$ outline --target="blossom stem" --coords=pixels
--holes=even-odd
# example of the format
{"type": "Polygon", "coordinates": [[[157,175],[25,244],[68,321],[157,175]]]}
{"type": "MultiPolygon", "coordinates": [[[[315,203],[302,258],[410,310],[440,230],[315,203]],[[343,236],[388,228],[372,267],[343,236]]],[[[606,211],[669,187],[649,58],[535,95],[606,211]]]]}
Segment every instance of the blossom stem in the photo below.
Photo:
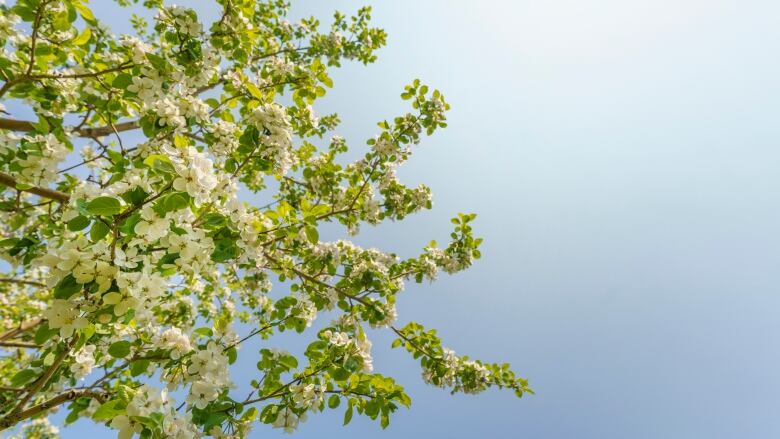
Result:
{"type": "Polygon", "coordinates": [[[4,430],[17,424],[17,423],[35,416],[45,411],[58,406],[66,402],[74,400],[83,397],[95,398],[99,401],[103,400],[105,396],[103,393],[86,390],[75,390],[71,389],[26,410],[21,411],[17,413],[13,413],[0,420],[0,431],[4,430]]]}
{"type": "Polygon", "coordinates": [[[0,335],[0,341],[10,339],[38,325],[43,319],[36,318],[25,322],[23,322],[18,325],[18,327],[8,331],[0,335]]]}
{"type": "MultiPolygon", "coordinates": [[[[60,354],[56,358],[52,364],[39,379],[34,382],[33,386],[26,394],[12,411],[8,417],[12,417],[19,414],[34,395],[44,387],[59,368],[69,353],[73,345],[77,342],[78,336],[76,336],[68,343],[60,354]]],[[[2,429],[2,423],[0,423],[0,429],[2,429]]]]}
{"type": "Polygon", "coordinates": [[[40,282],[22,279],[6,278],[0,278],[0,283],[13,283],[29,285],[44,288],[48,285],[45,284],[40,282]]]}
{"type": "Polygon", "coordinates": [[[42,346],[32,343],[25,342],[19,341],[0,341],[0,347],[9,347],[30,348],[37,349],[41,347],[42,346]]]}
{"type": "Polygon", "coordinates": [[[46,198],[52,199],[62,203],[69,201],[69,195],[52,189],[40,187],[33,187],[25,189],[17,189],[17,180],[9,174],[0,172],[0,185],[6,186],[15,189],[31,193],[46,198]]]}

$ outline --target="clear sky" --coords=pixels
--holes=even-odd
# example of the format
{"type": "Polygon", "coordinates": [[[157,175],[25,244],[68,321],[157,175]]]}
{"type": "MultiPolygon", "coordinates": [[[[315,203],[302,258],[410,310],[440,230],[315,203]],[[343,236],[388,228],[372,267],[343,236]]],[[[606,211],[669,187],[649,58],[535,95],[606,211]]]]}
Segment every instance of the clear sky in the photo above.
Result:
{"type": "MultiPolygon", "coordinates": [[[[301,438],[359,437],[400,438],[692,438],[777,437],[780,433],[780,318],[780,191],[780,61],[780,2],[765,0],[471,0],[373,0],[375,21],[389,32],[389,43],[374,66],[349,64],[334,74],[335,87],[317,108],[322,113],[338,111],[344,121],[339,130],[356,150],[375,134],[375,122],[407,110],[398,96],[404,84],[417,77],[442,90],[452,105],[449,128],[425,141],[398,175],[408,183],[426,182],[434,191],[434,209],[400,223],[365,229],[358,242],[411,256],[432,239],[446,240],[450,217],[461,211],[479,213],[476,228],[485,239],[483,258],[469,271],[424,286],[410,285],[399,300],[400,323],[418,319],[435,328],[455,351],[491,361],[509,361],[533,386],[538,395],[518,400],[508,393],[492,392],[478,396],[455,396],[422,384],[416,364],[402,352],[389,350],[390,336],[374,334],[376,370],[396,376],[413,398],[413,409],[397,414],[388,430],[357,416],[348,428],[341,427],[341,415],[332,412],[310,417],[296,435],[301,438]]],[[[350,11],[369,1],[294,1],[295,14],[328,16],[334,8],[350,11]]],[[[111,1],[92,1],[106,22],[126,30],[125,15],[110,11],[111,1]]],[[[63,432],[65,438],[95,437],[103,430],[83,422],[63,432]]],[[[245,379],[254,371],[250,346],[235,373],[245,379]]],[[[281,433],[259,425],[252,437],[280,437],[281,433]]]]}

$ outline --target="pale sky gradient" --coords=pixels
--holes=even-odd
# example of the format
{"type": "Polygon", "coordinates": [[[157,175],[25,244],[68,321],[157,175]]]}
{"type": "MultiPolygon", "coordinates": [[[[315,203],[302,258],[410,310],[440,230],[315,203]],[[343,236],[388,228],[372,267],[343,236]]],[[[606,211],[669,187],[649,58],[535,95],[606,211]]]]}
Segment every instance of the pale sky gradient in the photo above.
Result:
{"type": "MultiPolygon", "coordinates": [[[[450,217],[461,211],[479,213],[475,227],[484,239],[483,259],[470,271],[425,286],[410,285],[399,300],[400,324],[414,319],[436,328],[456,352],[494,361],[510,361],[539,394],[518,400],[507,393],[489,392],[480,396],[456,396],[422,385],[416,365],[402,352],[389,350],[390,336],[375,335],[376,370],[396,376],[413,397],[413,409],[396,414],[388,430],[357,416],[348,428],[341,427],[341,412],[312,416],[297,432],[299,438],[473,438],[477,437],[582,438],[759,438],[780,436],[780,342],[780,271],[780,172],[780,61],[780,2],[753,0],[490,0],[374,0],[374,21],[389,31],[389,43],[373,66],[349,64],[334,73],[335,87],[316,109],[323,113],[338,111],[344,121],[339,131],[357,151],[375,134],[375,122],[407,110],[398,96],[404,84],[417,77],[442,90],[451,103],[450,127],[425,142],[399,175],[406,183],[426,182],[434,190],[434,209],[401,223],[366,229],[357,241],[411,256],[431,239],[446,240],[450,217]]],[[[327,16],[335,8],[350,12],[368,1],[295,1],[294,13],[327,16]]],[[[126,28],[125,17],[110,10],[111,1],[91,2],[110,24],[126,28]]],[[[63,433],[64,438],[95,437],[100,429],[83,422],[63,433]]],[[[236,374],[247,379],[254,369],[253,353],[248,348],[236,374]]],[[[252,437],[279,437],[281,432],[259,425],[252,437]]]]}

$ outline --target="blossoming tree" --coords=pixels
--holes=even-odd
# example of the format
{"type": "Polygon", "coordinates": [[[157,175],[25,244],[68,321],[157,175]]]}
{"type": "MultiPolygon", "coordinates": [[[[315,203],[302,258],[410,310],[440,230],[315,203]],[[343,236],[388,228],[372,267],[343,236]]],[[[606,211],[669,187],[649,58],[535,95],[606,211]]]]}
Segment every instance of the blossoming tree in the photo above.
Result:
{"type": "MultiPolygon", "coordinates": [[[[370,27],[370,8],[362,8],[352,17],[338,13],[325,31],[315,17],[290,24],[285,18],[288,5],[282,0],[218,0],[218,19],[204,25],[192,10],[144,0],[142,7],[159,9],[153,23],[133,15],[134,34],[116,37],[94,17],[85,0],[20,0],[0,9],[0,100],[35,117],[25,119],[6,112],[0,119],[0,212],[2,232],[0,251],[6,262],[0,285],[0,427],[42,438],[57,434],[45,418],[58,408],[66,411],[65,424],[85,417],[117,429],[121,438],[243,437],[260,422],[290,431],[309,413],[340,409],[345,425],[356,412],[388,425],[391,413],[411,402],[404,389],[391,378],[373,372],[368,327],[385,328],[397,337],[393,343],[419,360],[424,381],[457,392],[476,393],[491,387],[506,388],[521,396],[531,389],[504,364],[490,364],[460,356],[443,346],[435,332],[415,323],[396,327],[395,302],[406,281],[433,280],[439,271],[453,273],[469,267],[480,254],[471,226],[474,214],[456,216],[450,243],[441,248],[433,242],[409,260],[345,241],[321,242],[318,230],[324,223],[340,224],[354,236],[361,225],[401,219],[432,204],[428,187],[406,187],[394,174],[422,137],[445,126],[447,105],[442,94],[414,80],[400,96],[411,103],[411,112],[381,123],[361,158],[351,162],[343,159],[347,146],[342,138],[330,135],[339,122],[337,114],[316,116],[311,105],[333,85],[327,71],[348,59],[370,64],[385,41],[385,31],[370,27]],[[296,356],[273,346],[273,335],[289,330],[311,339],[304,353],[296,356]],[[256,374],[238,383],[229,367],[239,358],[257,364],[256,374]],[[251,206],[239,198],[239,190],[267,195],[271,204],[251,206]],[[322,311],[338,317],[321,329],[305,331],[322,311]],[[253,336],[265,340],[259,352],[240,348],[253,336]],[[237,395],[237,386],[252,387],[249,396],[237,395]]],[[[131,6],[131,0],[119,0],[116,8],[131,6]]]]}

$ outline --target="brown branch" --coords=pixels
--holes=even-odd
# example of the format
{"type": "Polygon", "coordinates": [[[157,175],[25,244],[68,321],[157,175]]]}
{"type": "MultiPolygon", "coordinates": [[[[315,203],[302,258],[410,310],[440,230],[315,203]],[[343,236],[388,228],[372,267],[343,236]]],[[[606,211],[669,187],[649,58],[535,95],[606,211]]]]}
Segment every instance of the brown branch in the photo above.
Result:
{"type": "Polygon", "coordinates": [[[32,26],[32,32],[30,41],[29,62],[27,69],[22,75],[16,78],[6,81],[0,89],[0,98],[15,85],[26,80],[26,79],[31,73],[34,67],[35,57],[35,50],[37,42],[38,34],[44,10],[48,2],[45,1],[40,3],[36,11],[36,14],[32,26]]]}
{"type": "Polygon", "coordinates": [[[144,200],[141,204],[132,206],[128,209],[121,213],[115,217],[114,222],[117,226],[122,221],[144,206],[159,198],[165,194],[165,192],[172,188],[173,184],[173,180],[162,189],[158,193],[151,197],[144,200]]]}
{"type": "Polygon", "coordinates": [[[39,414],[69,401],[72,401],[81,397],[87,397],[94,398],[101,402],[105,399],[105,394],[100,392],[85,390],[69,390],[28,409],[17,413],[13,413],[0,420],[0,431],[4,430],[13,426],[22,421],[33,417],[39,414]]]}
{"type": "Polygon", "coordinates": [[[396,333],[399,337],[408,343],[417,351],[435,361],[442,361],[441,356],[433,355],[417,345],[414,340],[405,335],[402,330],[400,330],[395,327],[391,325],[390,327],[392,331],[396,333]]]}
{"type": "Polygon", "coordinates": [[[114,67],[109,68],[95,72],[88,72],[76,74],[62,74],[60,73],[31,75],[25,77],[30,80],[49,79],[78,79],[95,77],[110,73],[126,70],[135,67],[135,64],[130,63],[126,62],[114,67]]]}
{"type": "MultiPolygon", "coordinates": [[[[295,273],[298,277],[302,279],[318,285],[327,289],[331,289],[333,290],[343,297],[352,299],[368,307],[375,308],[375,306],[372,302],[368,301],[363,298],[348,293],[342,289],[328,283],[320,280],[313,276],[305,272],[294,267],[288,268],[295,273]]],[[[264,256],[269,260],[277,265],[281,270],[285,270],[285,267],[277,259],[267,254],[264,256]]]]}
{"type": "Polygon", "coordinates": [[[11,80],[7,80],[0,89],[0,97],[1,97],[12,87],[18,83],[21,82],[19,78],[16,78],[11,80]]]}
{"type": "Polygon", "coordinates": [[[12,329],[0,335],[0,340],[5,340],[10,339],[31,329],[41,323],[42,319],[38,318],[35,318],[28,321],[20,323],[17,328],[12,329]]]}
{"type": "MultiPolygon", "coordinates": [[[[69,195],[65,194],[65,193],[50,189],[41,187],[34,187],[27,189],[20,189],[23,191],[64,203],[69,201],[69,195]]],[[[14,177],[8,174],[0,172],[0,185],[2,185],[15,189],[18,183],[14,177]]]]}
{"type": "Polygon", "coordinates": [[[4,386],[0,386],[0,391],[7,392],[23,392],[24,390],[23,388],[19,388],[4,386]]]}
{"type": "Polygon", "coordinates": [[[283,323],[287,320],[293,316],[289,315],[275,322],[253,330],[247,335],[241,339],[234,343],[224,348],[223,352],[228,350],[239,345],[245,341],[262,332],[275,326],[277,326],[283,323]]]}
{"type": "Polygon", "coordinates": [[[17,341],[0,341],[0,347],[11,347],[28,348],[32,348],[36,349],[41,347],[40,346],[36,344],[32,343],[17,341]]]}
{"type": "Polygon", "coordinates": [[[30,46],[30,52],[29,63],[28,67],[24,76],[29,76],[34,68],[35,55],[35,51],[40,24],[43,14],[44,9],[47,3],[48,2],[42,2],[36,11],[36,13],[32,27],[32,32],[30,46]]]}
{"type": "Polygon", "coordinates": [[[69,353],[72,347],[76,342],[78,337],[75,337],[67,344],[61,353],[57,356],[52,364],[39,379],[34,382],[32,387],[21,400],[8,416],[6,419],[11,418],[22,413],[25,406],[33,397],[37,393],[44,387],[60,367],[69,353]]]}
{"type": "Polygon", "coordinates": [[[133,130],[140,127],[139,122],[136,120],[116,124],[98,127],[90,127],[82,128],[74,132],[78,135],[84,137],[99,137],[104,136],[118,132],[133,130]]]}
{"type": "Polygon", "coordinates": [[[254,154],[257,150],[260,145],[260,144],[254,146],[254,148],[250,154],[240,163],[230,177],[235,178],[238,174],[240,170],[252,159],[256,157],[254,154]]]}
{"type": "Polygon", "coordinates": [[[21,279],[7,278],[0,278],[0,283],[12,283],[23,284],[40,287],[43,288],[47,287],[47,285],[43,283],[35,281],[21,279]]]}
{"type": "Polygon", "coordinates": [[[34,131],[35,129],[32,122],[20,120],[11,119],[7,118],[0,118],[0,128],[15,131],[34,131]]]}
{"type": "MultiPolygon", "coordinates": [[[[283,385],[265,396],[257,397],[252,399],[248,398],[240,404],[247,405],[264,401],[273,398],[281,396],[288,392],[284,391],[290,386],[304,379],[314,376],[327,369],[327,366],[320,366],[319,368],[311,372],[298,377],[283,385]]],[[[221,412],[225,412],[235,408],[235,405],[218,411],[221,412]]]]}
{"type": "Polygon", "coordinates": [[[84,165],[87,164],[106,158],[105,153],[105,149],[102,153],[90,159],[84,160],[83,161],[79,163],[58,171],[58,174],[66,173],[67,172],[84,165]]]}
{"type": "MultiPolygon", "coordinates": [[[[72,133],[79,137],[94,138],[114,134],[114,128],[118,132],[133,130],[139,128],[140,126],[137,120],[133,120],[116,124],[113,127],[110,125],[95,127],[85,127],[73,129],[72,133]]],[[[0,118],[0,129],[5,129],[14,131],[25,132],[35,131],[34,123],[29,121],[6,118],[0,118]]]]}

